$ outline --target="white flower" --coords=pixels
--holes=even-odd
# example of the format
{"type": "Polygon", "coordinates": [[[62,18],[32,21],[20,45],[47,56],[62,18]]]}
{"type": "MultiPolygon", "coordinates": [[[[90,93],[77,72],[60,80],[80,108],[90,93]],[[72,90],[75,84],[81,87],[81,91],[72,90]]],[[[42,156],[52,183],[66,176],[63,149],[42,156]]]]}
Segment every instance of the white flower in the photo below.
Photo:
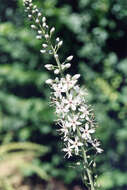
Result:
{"type": "Polygon", "coordinates": [[[67,147],[62,149],[65,153],[66,151],[65,157],[67,155],[69,159],[72,155],[72,147],[71,147],[69,142],[67,147]]]}
{"type": "Polygon", "coordinates": [[[67,109],[62,101],[60,102],[56,101],[56,113],[59,115],[61,115],[61,113],[64,118],[64,115],[68,112],[70,111],[67,109]]]}
{"type": "Polygon", "coordinates": [[[62,84],[61,83],[55,84],[57,83],[53,84],[53,86],[52,87],[54,91],[54,95],[56,98],[60,98],[61,99],[62,98],[62,94],[60,93],[64,92],[64,90],[62,84]]]}
{"type": "Polygon", "coordinates": [[[95,132],[95,129],[89,129],[89,124],[87,122],[85,125],[85,129],[81,127],[80,130],[82,133],[82,138],[88,140],[86,139],[91,140],[91,135],[89,135],[95,132]]]}
{"type": "Polygon", "coordinates": [[[94,139],[94,141],[92,143],[93,147],[97,150],[97,153],[102,153],[103,151],[104,150],[99,147],[100,146],[100,142],[96,139],[94,139]]]}
{"type": "Polygon", "coordinates": [[[76,109],[77,103],[76,99],[73,99],[73,95],[71,94],[70,93],[67,97],[67,99],[64,99],[64,103],[65,103],[67,108],[69,109],[70,107],[74,112],[76,109]]]}
{"type": "Polygon", "coordinates": [[[71,144],[71,148],[75,149],[75,154],[78,155],[79,151],[79,147],[84,145],[83,144],[83,143],[78,140],[80,139],[76,136],[74,141],[71,139],[69,139],[69,143],[71,144]]]}
{"type": "Polygon", "coordinates": [[[83,119],[85,118],[86,120],[90,120],[89,119],[88,115],[90,114],[88,109],[87,105],[84,105],[80,107],[79,110],[81,113],[80,117],[83,119]]]}
{"type": "Polygon", "coordinates": [[[74,116],[69,117],[71,116],[68,116],[68,121],[67,125],[70,127],[72,127],[73,131],[75,131],[77,127],[78,126],[82,124],[78,119],[79,119],[77,115],[72,115],[74,116]]]}
{"type": "Polygon", "coordinates": [[[72,81],[71,75],[67,74],[66,77],[61,79],[63,83],[65,89],[68,90],[72,88],[73,88],[77,81],[78,80],[73,79],[72,81]]]}
{"type": "Polygon", "coordinates": [[[104,150],[98,147],[96,148],[97,152],[98,153],[102,153],[103,151],[104,150]]]}
{"type": "Polygon", "coordinates": [[[69,129],[67,125],[67,122],[62,120],[60,124],[61,128],[60,130],[63,134],[64,132],[64,138],[66,138],[69,132],[69,129]]]}

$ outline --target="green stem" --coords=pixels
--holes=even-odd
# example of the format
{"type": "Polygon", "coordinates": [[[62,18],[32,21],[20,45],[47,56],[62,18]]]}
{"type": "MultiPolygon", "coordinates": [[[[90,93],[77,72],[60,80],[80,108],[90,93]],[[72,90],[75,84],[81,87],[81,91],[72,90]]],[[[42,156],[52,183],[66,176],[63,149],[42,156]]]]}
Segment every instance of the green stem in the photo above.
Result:
{"type": "Polygon", "coordinates": [[[61,63],[60,62],[59,57],[56,56],[56,52],[51,43],[51,46],[53,53],[55,59],[58,67],[60,71],[61,76],[63,77],[63,72],[61,67],[61,63]]]}
{"type": "MultiPolygon", "coordinates": [[[[86,170],[88,177],[91,188],[91,190],[95,190],[93,179],[91,173],[92,173],[90,169],[88,167],[88,162],[86,152],[83,146],[82,149],[82,153],[84,161],[85,167],[86,165],[86,170]]],[[[78,128],[77,129],[77,133],[79,138],[81,139],[81,134],[78,128]]]]}

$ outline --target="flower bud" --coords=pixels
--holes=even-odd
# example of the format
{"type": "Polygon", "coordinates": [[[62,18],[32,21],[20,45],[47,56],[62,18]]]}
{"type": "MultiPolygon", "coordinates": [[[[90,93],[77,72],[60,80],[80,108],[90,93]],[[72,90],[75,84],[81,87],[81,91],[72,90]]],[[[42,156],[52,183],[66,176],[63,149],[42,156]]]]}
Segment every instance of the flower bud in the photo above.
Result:
{"type": "Polygon", "coordinates": [[[38,39],[42,39],[42,36],[41,35],[37,35],[36,38],[38,39]]]}
{"type": "Polygon", "coordinates": [[[35,25],[31,25],[32,30],[33,29],[36,29],[36,26],[35,25]]]}
{"type": "Polygon", "coordinates": [[[58,44],[58,47],[62,46],[63,42],[64,41],[60,41],[58,44]]]}
{"type": "Polygon", "coordinates": [[[47,64],[46,63],[45,68],[49,70],[53,70],[53,68],[54,68],[52,64],[47,64]]]}
{"type": "Polygon", "coordinates": [[[71,65],[72,64],[68,63],[65,65],[65,69],[66,67],[67,69],[71,67],[71,65]]]}
{"type": "Polygon", "coordinates": [[[43,23],[46,22],[46,17],[43,17],[42,20],[43,23]]]}
{"type": "Polygon", "coordinates": [[[55,31],[55,27],[52,27],[50,31],[50,35],[53,35],[51,34],[55,31]]]}
{"type": "Polygon", "coordinates": [[[72,77],[73,80],[77,80],[80,76],[80,74],[77,74],[72,77]]]}
{"type": "Polygon", "coordinates": [[[42,34],[42,31],[40,30],[38,30],[38,34],[42,34]]]}
{"type": "Polygon", "coordinates": [[[60,71],[58,70],[60,69],[56,69],[54,72],[54,74],[59,74],[60,71]]]}
{"type": "Polygon", "coordinates": [[[38,23],[39,23],[39,19],[37,18],[35,22],[38,23]]]}
{"type": "Polygon", "coordinates": [[[73,56],[70,56],[66,58],[66,61],[71,61],[73,58],[73,56]]]}
{"type": "Polygon", "coordinates": [[[60,40],[59,36],[58,38],[57,36],[56,41],[59,42],[60,40]]]}
{"type": "Polygon", "coordinates": [[[47,48],[49,46],[46,44],[42,44],[43,49],[44,48],[47,48]]]}
{"type": "Polygon", "coordinates": [[[48,39],[49,37],[48,33],[47,35],[46,33],[45,38],[48,39]]]}
{"type": "Polygon", "coordinates": [[[37,9],[35,9],[35,12],[39,12],[39,10],[37,9]]]}
{"type": "Polygon", "coordinates": [[[96,163],[94,161],[93,166],[94,167],[96,167],[96,163]]]}
{"type": "Polygon", "coordinates": [[[35,4],[33,8],[36,9],[37,7],[35,4]]]}
{"type": "Polygon", "coordinates": [[[58,58],[58,54],[55,54],[54,57],[57,58],[58,58]]]}
{"type": "Polygon", "coordinates": [[[32,18],[32,14],[31,16],[29,13],[28,18],[32,18]]]}
{"type": "Polygon", "coordinates": [[[41,50],[39,51],[43,54],[46,53],[46,50],[41,50]]]}
{"type": "Polygon", "coordinates": [[[38,16],[39,17],[42,15],[39,11],[38,16]]]}
{"type": "Polygon", "coordinates": [[[30,2],[29,7],[32,7],[34,5],[31,3],[30,2]]]}
{"type": "Polygon", "coordinates": [[[46,23],[44,21],[43,26],[44,27],[46,27],[46,23]]]}
{"type": "Polygon", "coordinates": [[[52,79],[48,79],[47,81],[46,79],[46,84],[52,84],[53,80],[52,79]]]}
{"type": "Polygon", "coordinates": [[[32,10],[33,15],[36,11],[34,10],[32,10]]]}

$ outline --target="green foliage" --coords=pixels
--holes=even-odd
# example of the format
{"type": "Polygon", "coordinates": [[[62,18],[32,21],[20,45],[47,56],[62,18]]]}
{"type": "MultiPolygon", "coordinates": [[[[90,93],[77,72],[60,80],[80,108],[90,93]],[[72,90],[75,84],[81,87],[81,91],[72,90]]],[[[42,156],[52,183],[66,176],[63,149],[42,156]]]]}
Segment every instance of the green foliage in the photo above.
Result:
{"type": "Polygon", "coordinates": [[[36,164],[35,159],[36,158],[37,160],[37,157],[44,155],[49,151],[47,147],[38,144],[27,142],[19,143],[15,142],[17,143],[9,143],[1,145],[0,150],[0,168],[1,172],[0,177],[0,188],[4,189],[5,190],[13,190],[13,176],[18,176],[22,177],[23,176],[27,177],[33,174],[37,174],[41,179],[48,181],[50,178],[46,172],[43,167],[43,164],[41,167],[36,164]],[[27,176],[26,174],[27,172],[27,176]]]}
{"type": "MultiPolygon", "coordinates": [[[[126,32],[127,24],[127,4],[126,0],[83,0],[71,1],[45,0],[36,2],[42,11],[48,18],[50,26],[55,25],[56,27],[57,35],[62,37],[64,41],[64,47],[61,52],[61,58],[71,54],[75,55],[74,63],[71,72],[76,73],[80,72],[82,75],[82,84],[86,83],[89,93],[89,100],[94,108],[99,127],[98,132],[99,138],[103,140],[104,155],[98,157],[98,173],[100,173],[98,180],[101,184],[103,190],[110,190],[119,189],[123,190],[127,188],[127,174],[126,170],[127,166],[127,156],[126,152],[127,140],[127,100],[126,96],[127,92],[127,54],[126,56],[127,40],[126,32]]],[[[24,13],[22,1],[13,1],[13,3],[0,0],[0,17],[1,21],[0,26],[0,83],[1,90],[0,95],[0,129],[2,138],[5,142],[9,139],[19,141],[29,141],[41,144],[45,144],[51,147],[51,154],[47,156],[45,163],[46,170],[54,177],[61,177],[68,183],[75,179],[76,173],[72,172],[72,168],[68,168],[61,152],[61,147],[60,140],[57,136],[53,121],[55,118],[53,111],[49,106],[49,90],[44,82],[49,76],[43,65],[52,61],[49,57],[40,55],[39,50],[41,46],[40,42],[36,40],[34,32],[30,28],[27,18],[23,18],[24,13]]],[[[41,167],[41,161],[39,166],[41,167]]]]}

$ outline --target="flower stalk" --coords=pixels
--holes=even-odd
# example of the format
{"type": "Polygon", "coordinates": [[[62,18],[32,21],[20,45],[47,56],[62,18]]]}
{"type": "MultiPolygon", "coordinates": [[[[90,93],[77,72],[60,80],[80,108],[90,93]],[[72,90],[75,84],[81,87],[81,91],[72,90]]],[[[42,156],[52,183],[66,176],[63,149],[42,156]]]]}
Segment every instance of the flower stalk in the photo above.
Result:
{"type": "Polygon", "coordinates": [[[45,53],[53,55],[57,65],[51,64],[44,65],[46,69],[53,72],[57,76],[53,79],[49,79],[45,82],[50,85],[52,90],[51,99],[52,103],[55,108],[55,112],[57,116],[57,122],[60,127],[59,132],[61,133],[64,146],[63,150],[68,158],[75,156],[78,161],[81,171],[81,175],[83,176],[83,180],[84,184],[89,188],[87,189],[93,190],[97,189],[96,182],[95,174],[93,173],[93,169],[95,166],[95,161],[94,156],[103,151],[100,147],[100,142],[96,139],[94,134],[96,130],[96,124],[94,120],[94,116],[93,111],[87,103],[85,98],[87,94],[86,89],[82,88],[78,85],[78,79],[80,78],[80,74],[76,74],[72,77],[70,74],[66,74],[66,70],[70,68],[73,57],[72,55],[68,56],[61,64],[58,53],[59,50],[63,44],[63,42],[58,36],[54,43],[52,37],[55,31],[55,26],[50,29],[46,21],[46,17],[42,16],[42,15],[37,6],[32,3],[32,0],[24,0],[24,4],[26,8],[26,12],[28,13],[28,18],[32,21],[31,28],[37,31],[37,36],[35,37],[39,40],[43,40],[42,47],[40,51],[43,55],[45,53]]]}

